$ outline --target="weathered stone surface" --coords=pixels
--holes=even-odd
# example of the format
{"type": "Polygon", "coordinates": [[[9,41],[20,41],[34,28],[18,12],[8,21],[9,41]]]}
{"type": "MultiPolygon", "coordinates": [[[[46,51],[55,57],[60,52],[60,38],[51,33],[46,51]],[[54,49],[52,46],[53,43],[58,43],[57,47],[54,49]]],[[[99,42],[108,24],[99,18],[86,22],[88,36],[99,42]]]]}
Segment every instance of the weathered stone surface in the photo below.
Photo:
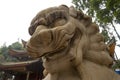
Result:
{"type": "Polygon", "coordinates": [[[84,14],[83,12],[75,10],[74,7],[68,7],[65,5],[61,5],[61,6],[49,8],[39,12],[33,19],[29,28],[29,32],[31,36],[31,37],[27,44],[27,49],[31,56],[35,58],[40,58],[41,56],[43,61],[43,65],[45,68],[45,76],[44,80],[120,80],[120,76],[113,71],[108,67],[112,64],[113,60],[110,56],[106,49],[107,47],[105,43],[104,42],[104,38],[99,32],[99,26],[92,22],[92,18],[91,17],[84,14]]]}

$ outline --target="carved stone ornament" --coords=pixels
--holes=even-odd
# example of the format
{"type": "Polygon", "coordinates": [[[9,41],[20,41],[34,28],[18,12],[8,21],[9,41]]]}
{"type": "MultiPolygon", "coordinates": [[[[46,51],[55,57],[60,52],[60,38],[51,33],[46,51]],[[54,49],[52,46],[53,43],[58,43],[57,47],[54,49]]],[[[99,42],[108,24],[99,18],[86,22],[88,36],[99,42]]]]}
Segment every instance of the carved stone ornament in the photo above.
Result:
{"type": "Polygon", "coordinates": [[[51,7],[41,11],[35,16],[31,22],[29,29],[29,32],[31,36],[30,40],[27,43],[27,50],[32,57],[35,58],[41,58],[42,56],[43,64],[43,65],[45,69],[44,73],[45,77],[43,80],[120,80],[120,76],[113,71],[110,67],[110,66],[113,62],[113,60],[110,56],[107,50],[107,46],[104,42],[104,37],[99,33],[99,29],[98,25],[92,22],[92,18],[91,17],[86,15],[81,11],[76,10],[73,6],[69,7],[65,5],[61,5],[57,7],[51,7]]]}

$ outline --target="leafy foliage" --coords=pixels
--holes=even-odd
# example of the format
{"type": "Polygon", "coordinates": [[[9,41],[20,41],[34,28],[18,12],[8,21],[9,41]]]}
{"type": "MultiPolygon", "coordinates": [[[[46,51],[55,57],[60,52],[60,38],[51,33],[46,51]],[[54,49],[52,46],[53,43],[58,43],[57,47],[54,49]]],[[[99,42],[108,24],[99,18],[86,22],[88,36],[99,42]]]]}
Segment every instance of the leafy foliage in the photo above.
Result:
{"type": "Polygon", "coordinates": [[[87,13],[92,16],[97,18],[98,22],[102,22],[106,24],[111,22],[114,21],[117,23],[120,23],[120,0],[73,0],[73,2],[76,6],[77,9],[82,10],[80,9],[85,10],[86,10],[87,13]]]}
{"type": "Polygon", "coordinates": [[[23,50],[25,48],[23,48],[21,43],[17,42],[12,43],[11,46],[10,44],[8,48],[10,48],[18,50],[23,50]]]}
{"type": "Polygon", "coordinates": [[[120,60],[116,60],[115,64],[111,67],[115,70],[116,69],[120,69],[120,60]]]}
{"type": "MultiPolygon", "coordinates": [[[[72,0],[73,4],[75,4],[75,5],[78,10],[83,10],[87,12],[85,13],[93,17],[94,17],[94,21],[100,25],[103,29],[105,31],[109,32],[109,30],[108,26],[109,26],[111,25],[116,33],[118,38],[120,39],[120,36],[117,31],[114,25],[114,23],[119,24],[120,24],[120,0],[72,0]]],[[[106,33],[105,36],[109,37],[106,33]]]]}
{"type": "Polygon", "coordinates": [[[0,54],[4,56],[5,58],[8,57],[8,47],[4,44],[5,45],[1,46],[0,50],[0,54]]]}
{"type": "Polygon", "coordinates": [[[105,42],[109,41],[110,40],[109,33],[108,34],[107,30],[102,30],[101,34],[106,36],[104,36],[105,38],[105,42]]]}
{"type": "Polygon", "coordinates": [[[17,59],[10,56],[8,52],[8,51],[11,47],[11,49],[21,50],[25,49],[22,47],[22,44],[18,42],[15,42],[13,43],[7,47],[4,43],[4,45],[0,47],[0,62],[7,61],[7,62],[10,61],[19,61],[17,59]]]}

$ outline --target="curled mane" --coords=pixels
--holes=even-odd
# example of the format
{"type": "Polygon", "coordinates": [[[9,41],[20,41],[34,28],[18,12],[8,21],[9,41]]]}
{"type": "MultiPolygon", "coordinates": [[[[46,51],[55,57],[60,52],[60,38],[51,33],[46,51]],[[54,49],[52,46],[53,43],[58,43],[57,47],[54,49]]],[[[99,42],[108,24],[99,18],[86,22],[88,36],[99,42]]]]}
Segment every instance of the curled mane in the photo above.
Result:
{"type": "Polygon", "coordinates": [[[54,21],[55,20],[58,18],[59,20],[59,18],[63,18],[67,19],[67,17],[69,9],[66,5],[62,5],[58,7],[52,7],[39,12],[32,20],[29,28],[29,34],[32,35],[37,27],[39,25],[43,25],[50,26],[50,23],[51,25],[54,21]]]}

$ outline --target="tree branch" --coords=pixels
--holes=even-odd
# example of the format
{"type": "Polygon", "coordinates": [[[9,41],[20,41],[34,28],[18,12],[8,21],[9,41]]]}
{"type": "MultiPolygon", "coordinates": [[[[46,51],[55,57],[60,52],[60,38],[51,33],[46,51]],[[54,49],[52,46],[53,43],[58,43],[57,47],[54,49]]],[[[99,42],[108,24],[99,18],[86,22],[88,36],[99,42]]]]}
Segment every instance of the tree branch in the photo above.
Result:
{"type": "Polygon", "coordinates": [[[115,27],[113,23],[114,22],[111,22],[112,26],[113,27],[116,34],[120,41],[120,36],[115,27]]]}

